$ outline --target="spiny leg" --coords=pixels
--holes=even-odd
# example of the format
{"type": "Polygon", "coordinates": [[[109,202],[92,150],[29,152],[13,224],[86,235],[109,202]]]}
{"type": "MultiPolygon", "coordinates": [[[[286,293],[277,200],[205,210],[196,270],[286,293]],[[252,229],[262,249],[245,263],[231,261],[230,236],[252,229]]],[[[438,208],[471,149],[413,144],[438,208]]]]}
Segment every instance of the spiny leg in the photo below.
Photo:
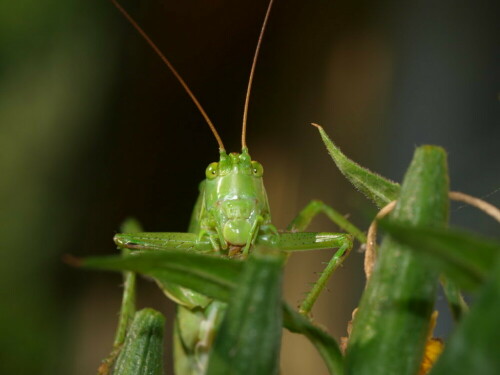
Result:
{"type": "Polygon", "coordinates": [[[311,289],[307,294],[305,298],[302,302],[299,307],[299,312],[304,315],[308,315],[317,299],[322,291],[326,286],[329,279],[333,273],[343,262],[346,259],[352,248],[353,243],[351,238],[346,237],[345,242],[334,254],[330,260],[327,265],[321,273],[317,281],[313,285],[311,289]]]}
{"type": "Polygon", "coordinates": [[[304,315],[308,315],[321,292],[324,288],[328,280],[336,269],[340,266],[349,253],[352,248],[352,235],[341,233],[323,233],[297,232],[295,233],[284,233],[280,235],[279,248],[284,251],[290,252],[299,251],[306,251],[324,249],[338,248],[317,280],[300,305],[299,312],[304,315]]]}
{"type": "Polygon", "coordinates": [[[354,236],[360,243],[366,243],[366,237],[364,233],[354,225],[347,220],[344,216],[330,206],[319,200],[312,200],[303,208],[287,227],[287,231],[296,232],[305,230],[309,225],[315,216],[323,212],[330,220],[348,233],[354,236]]]}
{"type": "MultiPolygon", "coordinates": [[[[362,243],[366,243],[366,237],[364,233],[333,208],[318,200],[314,200],[304,207],[286,229],[293,232],[304,231],[309,225],[314,217],[320,213],[324,213],[329,219],[362,243]]],[[[340,266],[351,250],[353,245],[351,236],[345,235],[339,238],[340,244],[334,247],[339,247],[330,260],[325,268],[321,273],[318,279],[313,285],[312,289],[308,293],[299,308],[299,312],[305,315],[308,315],[321,292],[325,287],[328,280],[336,269],[340,266]]]]}
{"type": "Polygon", "coordinates": [[[158,232],[143,232],[141,233],[119,233],[115,235],[114,240],[115,244],[120,248],[126,248],[132,250],[171,250],[194,251],[202,253],[209,253],[214,251],[211,241],[206,237],[200,239],[198,235],[193,233],[158,232]]]}

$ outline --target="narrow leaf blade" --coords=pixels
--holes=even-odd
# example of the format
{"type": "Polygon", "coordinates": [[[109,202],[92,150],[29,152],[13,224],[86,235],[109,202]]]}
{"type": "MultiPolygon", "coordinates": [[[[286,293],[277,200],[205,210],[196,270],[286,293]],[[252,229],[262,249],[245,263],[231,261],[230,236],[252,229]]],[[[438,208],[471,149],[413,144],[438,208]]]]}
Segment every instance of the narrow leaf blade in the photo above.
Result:
{"type": "Polygon", "coordinates": [[[163,340],[165,320],[162,314],[150,308],[146,308],[136,313],[127,334],[123,348],[122,348],[114,366],[113,375],[161,375],[163,372],[163,340]]]}
{"type": "Polygon", "coordinates": [[[278,374],[282,329],[282,315],[281,293],[284,257],[283,253],[272,251],[260,251],[256,248],[246,263],[239,283],[230,299],[226,314],[216,338],[210,357],[207,375],[244,374],[246,375],[278,374]]]}
{"type": "Polygon", "coordinates": [[[429,265],[444,273],[461,287],[467,289],[472,289],[481,285],[494,265],[494,261],[500,252],[500,243],[461,231],[439,228],[417,227],[402,223],[388,220],[380,221],[380,226],[386,230],[393,238],[427,260],[429,265]]]}
{"type": "MultiPolygon", "coordinates": [[[[210,257],[205,255],[189,254],[185,256],[198,267],[203,267],[207,273],[213,273],[211,278],[201,277],[196,273],[190,274],[187,264],[179,270],[179,266],[174,263],[183,259],[185,255],[155,252],[135,252],[130,258],[117,256],[88,258],[83,260],[82,266],[87,268],[116,271],[131,270],[148,275],[155,275],[157,270],[159,283],[175,282],[182,286],[224,302],[229,302],[231,293],[238,283],[242,269],[242,262],[226,261],[226,259],[210,257]]],[[[342,356],[337,343],[333,338],[287,305],[283,303],[283,325],[292,332],[305,335],[317,349],[323,358],[331,374],[339,375],[343,374],[342,356]]]]}
{"type": "Polygon", "coordinates": [[[346,157],[336,145],[331,140],[321,126],[313,124],[318,128],[322,139],[330,155],[340,171],[353,185],[369,199],[373,201],[377,207],[381,208],[397,198],[400,191],[400,185],[369,170],[363,167],[346,157]]]}
{"type": "Polygon", "coordinates": [[[87,268],[116,271],[128,270],[152,277],[161,285],[165,283],[174,283],[201,293],[209,297],[223,300],[227,300],[232,289],[236,284],[243,265],[241,261],[221,257],[169,250],[160,251],[135,251],[129,255],[87,258],[83,260],[82,266],[87,268]]]}
{"type": "Polygon", "coordinates": [[[477,299],[452,336],[445,350],[431,372],[431,375],[468,375],[472,374],[491,375],[496,375],[500,373],[500,327],[497,323],[500,315],[500,257],[496,258],[494,267],[491,271],[484,286],[479,289],[477,299]]]}

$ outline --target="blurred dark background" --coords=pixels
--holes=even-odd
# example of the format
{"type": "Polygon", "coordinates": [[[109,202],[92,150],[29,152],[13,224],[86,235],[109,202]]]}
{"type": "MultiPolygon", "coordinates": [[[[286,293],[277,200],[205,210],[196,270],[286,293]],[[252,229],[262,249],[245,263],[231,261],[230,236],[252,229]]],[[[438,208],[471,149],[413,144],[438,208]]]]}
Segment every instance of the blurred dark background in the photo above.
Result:
{"type": "MultiPolygon", "coordinates": [[[[206,165],[218,158],[217,146],[200,114],[162,63],[108,1],[50,0],[42,2],[29,0],[0,3],[0,169],[2,261],[0,265],[0,374],[92,374],[111,348],[120,298],[120,275],[71,269],[61,262],[61,254],[90,255],[114,253],[112,237],[126,216],[138,217],[147,231],[185,231],[206,165]]],[[[442,145],[449,151],[451,189],[466,192],[500,206],[499,145],[500,34],[498,28],[499,4],[495,1],[314,1],[276,0],[259,60],[250,105],[248,140],[251,155],[263,164],[275,224],[282,229],[311,198],[323,199],[366,230],[375,209],[339,175],[310,122],[322,123],[334,141],[355,161],[400,182],[416,146],[426,143],[442,145]]],[[[244,95],[254,49],[268,0],[212,1],[123,0],[123,4],[172,61],[212,117],[229,151],[238,151],[244,95]]],[[[345,335],[346,324],[363,288],[362,254],[355,252],[335,276],[314,310],[315,319],[337,337],[345,335]]],[[[292,256],[287,267],[286,299],[295,306],[329,255],[329,251],[292,256]]],[[[311,345],[296,335],[285,334],[283,374],[327,373],[311,345]]],[[[490,236],[498,236],[498,224],[471,208],[452,205],[452,223],[490,236]]],[[[168,316],[166,343],[169,352],[173,307],[151,283],[143,280],[140,286],[139,306],[154,306],[168,316]]],[[[438,333],[446,336],[453,327],[441,297],[438,333]]],[[[318,220],[312,230],[338,230],[325,220],[318,220]]]]}

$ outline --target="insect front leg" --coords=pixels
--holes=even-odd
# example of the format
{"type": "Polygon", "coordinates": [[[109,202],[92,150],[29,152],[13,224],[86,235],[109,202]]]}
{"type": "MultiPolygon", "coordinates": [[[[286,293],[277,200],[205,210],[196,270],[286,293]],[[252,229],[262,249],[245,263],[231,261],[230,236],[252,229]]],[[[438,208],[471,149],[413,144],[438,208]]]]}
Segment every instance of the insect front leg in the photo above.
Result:
{"type": "Polygon", "coordinates": [[[120,233],[115,235],[114,241],[118,247],[133,250],[181,250],[186,251],[209,252],[213,252],[213,246],[207,235],[201,238],[198,234],[192,233],[160,232],[145,232],[141,233],[120,233]]]}
{"type": "Polygon", "coordinates": [[[221,250],[227,250],[228,246],[215,220],[210,216],[206,216],[199,220],[200,224],[198,236],[199,241],[203,241],[206,239],[208,239],[212,245],[213,249],[217,252],[221,252],[221,250]]]}

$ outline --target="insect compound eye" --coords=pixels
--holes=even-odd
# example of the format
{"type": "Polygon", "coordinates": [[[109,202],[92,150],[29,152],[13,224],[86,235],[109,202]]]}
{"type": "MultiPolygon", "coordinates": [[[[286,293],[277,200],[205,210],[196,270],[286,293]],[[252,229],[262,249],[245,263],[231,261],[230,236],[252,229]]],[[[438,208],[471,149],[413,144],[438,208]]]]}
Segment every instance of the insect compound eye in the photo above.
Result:
{"type": "Polygon", "coordinates": [[[212,179],[218,176],[219,172],[218,163],[216,162],[212,162],[214,163],[209,164],[205,172],[207,180],[208,179],[212,179]]]}
{"type": "Polygon", "coordinates": [[[260,163],[256,161],[252,161],[251,163],[252,169],[252,174],[257,177],[262,177],[263,175],[263,167],[260,163]]]}

